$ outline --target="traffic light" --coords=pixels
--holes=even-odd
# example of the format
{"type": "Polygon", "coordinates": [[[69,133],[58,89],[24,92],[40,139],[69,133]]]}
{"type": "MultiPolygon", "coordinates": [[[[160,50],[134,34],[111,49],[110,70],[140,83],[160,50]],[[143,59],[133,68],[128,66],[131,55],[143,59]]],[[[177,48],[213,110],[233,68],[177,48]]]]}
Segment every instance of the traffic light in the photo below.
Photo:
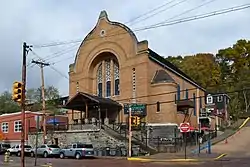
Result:
{"type": "Polygon", "coordinates": [[[131,125],[134,126],[136,125],[136,117],[135,116],[131,116],[131,125]]]}
{"type": "Polygon", "coordinates": [[[13,100],[16,102],[21,103],[22,101],[22,85],[24,85],[20,82],[17,82],[17,81],[13,83],[13,86],[12,99],[13,100]]]}
{"type": "Polygon", "coordinates": [[[132,126],[136,126],[140,125],[140,117],[136,116],[131,116],[131,124],[132,126]]]}
{"type": "Polygon", "coordinates": [[[140,124],[140,117],[136,117],[136,125],[139,126],[140,124]]]}

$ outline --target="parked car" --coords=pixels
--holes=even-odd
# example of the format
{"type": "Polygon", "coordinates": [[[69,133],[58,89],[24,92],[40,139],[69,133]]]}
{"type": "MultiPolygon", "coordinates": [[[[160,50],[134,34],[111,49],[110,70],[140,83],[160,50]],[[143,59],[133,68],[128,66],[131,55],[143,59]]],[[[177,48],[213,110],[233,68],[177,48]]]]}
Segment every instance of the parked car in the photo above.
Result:
{"type": "Polygon", "coordinates": [[[62,159],[66,157],[74,158],[79,159],[83,158],[84,157],[94,157],[94,152],[93,145],[91,144],[79,143],[75,143],[70,145],[69,145],[65,148],[61,150],[60,154],[60,158],[62,159]]]}
{"type": "Polygon", "coordinates": [[[7,150],[7,149],[11,148],[11,145],[7,143],[0,143],[0,154],[2,154],[6,152],[7,150]]]}
{"type": "MultiPolygon", "coordinates": [[[[55,145],[49,145],[46,144],[42,145],[38,147],[37,148],[37,156],[41,156],[45,158],[50,157],[59,157],[60,153],[61,150],[59,146],[55,145]]],[[[36,153],[35,147],[33,150],[32,148],[31,155],[33,158],[35,155],[35,151],[36,153]]]]}
{"type": "MultiPolygon", "coordinates": [[[[15,145],[8,149],[7,150],[10,154],[11,155],[21,156],[21,146],[22,145],[18,144],[16,145],[15,145]]],[[[29,145],[24,145],[24,151],[26,155],[30,155],[32,150],[32,147],[29,145]]]]}

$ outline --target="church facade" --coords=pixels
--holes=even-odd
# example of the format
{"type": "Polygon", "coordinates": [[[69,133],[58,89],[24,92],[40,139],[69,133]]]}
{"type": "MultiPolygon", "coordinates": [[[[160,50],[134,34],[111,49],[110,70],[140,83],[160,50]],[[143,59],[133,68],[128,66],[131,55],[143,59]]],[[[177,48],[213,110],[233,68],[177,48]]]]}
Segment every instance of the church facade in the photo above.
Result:
{"type": "Polygon", "coordinates": [[[120,123],[127,121],[129,106],[133,106],[131,109],[131,113],[139,116],[143,122],[154,124],[166,124],[170,123],[178,125],[183,122],[189,122],[193,127],[197,127],[199,120],[199,111],[204,105],[204,100],[205,90],[193,80],[179,69],[168,61],[163,57],[159,55],[148,47],[148,41],[139,41],[135,35],[128,27],[120,23],[109,21],[106,11],[102,11],[96,24],[92,31],[87,35],[81,44],[76,55],[75,62],[69,66],[69,102],[67,103],[69,111],[68,115],[70,123],[78,123],[93,117],[101,119],[108,118],[109,121],[120,123]],[[103,106],[99,108],[99,114],[95,108],[98,106],[103,106]],[[117,106],[113,106],[116,102],[117,106]],[[80,106],[85,105],[77,108],[76,106],[80,106]],[[111,106],[107,107],[110,103],[111,106]]]}

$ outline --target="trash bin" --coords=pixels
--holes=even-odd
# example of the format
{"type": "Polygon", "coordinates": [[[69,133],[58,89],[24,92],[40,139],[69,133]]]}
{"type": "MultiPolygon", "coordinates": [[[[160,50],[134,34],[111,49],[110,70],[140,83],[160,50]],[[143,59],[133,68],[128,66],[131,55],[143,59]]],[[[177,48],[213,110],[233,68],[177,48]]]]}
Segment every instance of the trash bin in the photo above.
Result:
{"type": "Polygon", "coordinates": [[[98,156],[98,149],[94,149],[94,156],[98,156]]]}
{"type": "Polygon", "coordinates": [[[121,156],[121,148],[120,147],[116,147],[116,156],[121,156]]]}
{"type": "Polygon", "coordinates": [[[110,147],[106,147],[105,150],[105,156],[110,156],[110,147]]]}
{"type": "Polygon", "coordinates": [[[132,147],[132,156],[139,156],[140,148],[139,146],[136,146],[132,147]]]}
{"type": "Polygon", "coordinates": [[[117,152],[116,148],[110,148],[110,156],[116,156],[116,152],[117,152]]]}
{"type": "Polygon", "coordinates": [[[121,156],[127,156],[127,149],[125,147],[122,147],[120,148],[121,156]]]}

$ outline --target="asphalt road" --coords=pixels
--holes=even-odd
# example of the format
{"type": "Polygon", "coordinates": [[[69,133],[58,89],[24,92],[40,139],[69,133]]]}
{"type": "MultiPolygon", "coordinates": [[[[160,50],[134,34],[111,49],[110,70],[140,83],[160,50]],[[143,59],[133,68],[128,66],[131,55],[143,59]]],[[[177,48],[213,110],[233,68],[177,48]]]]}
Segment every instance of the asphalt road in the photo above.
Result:
{"type": "MultiPolygon", "coordinates": [[[[37,161],[37,166],[41,166],[47,163],[52,163],[52,167],[64,167],[62,166],[71,167],[94,167],[98,166],[121,167],[165,167],[163,166],[170,167],[205,167],[209,166],[220,167],[233,167],[237,166],[244,167],[249,167],[250,165],[250,157],[245,157],[247,158],[241,157],[242,158],[236,157],[225,157],[219,161],[199,162],[146,162],[128,161],[125,159],[102,158],[94,159],[84,159],[80,160],[70,159],[46,158],[48,159],[42,158],[38,158],[37,161]]],[[[10,159],[12,160],[9,165],[0,164],[1,167],[20,167],[20,158],[18,157],[12,156],[10,159]]],[[[26,160],[26,167],[33,167],[35,158],[31,158],[27,157],[26,160]]],[[[0,156],[0,162],[3,162],[3,156],[0,156]]]]}

